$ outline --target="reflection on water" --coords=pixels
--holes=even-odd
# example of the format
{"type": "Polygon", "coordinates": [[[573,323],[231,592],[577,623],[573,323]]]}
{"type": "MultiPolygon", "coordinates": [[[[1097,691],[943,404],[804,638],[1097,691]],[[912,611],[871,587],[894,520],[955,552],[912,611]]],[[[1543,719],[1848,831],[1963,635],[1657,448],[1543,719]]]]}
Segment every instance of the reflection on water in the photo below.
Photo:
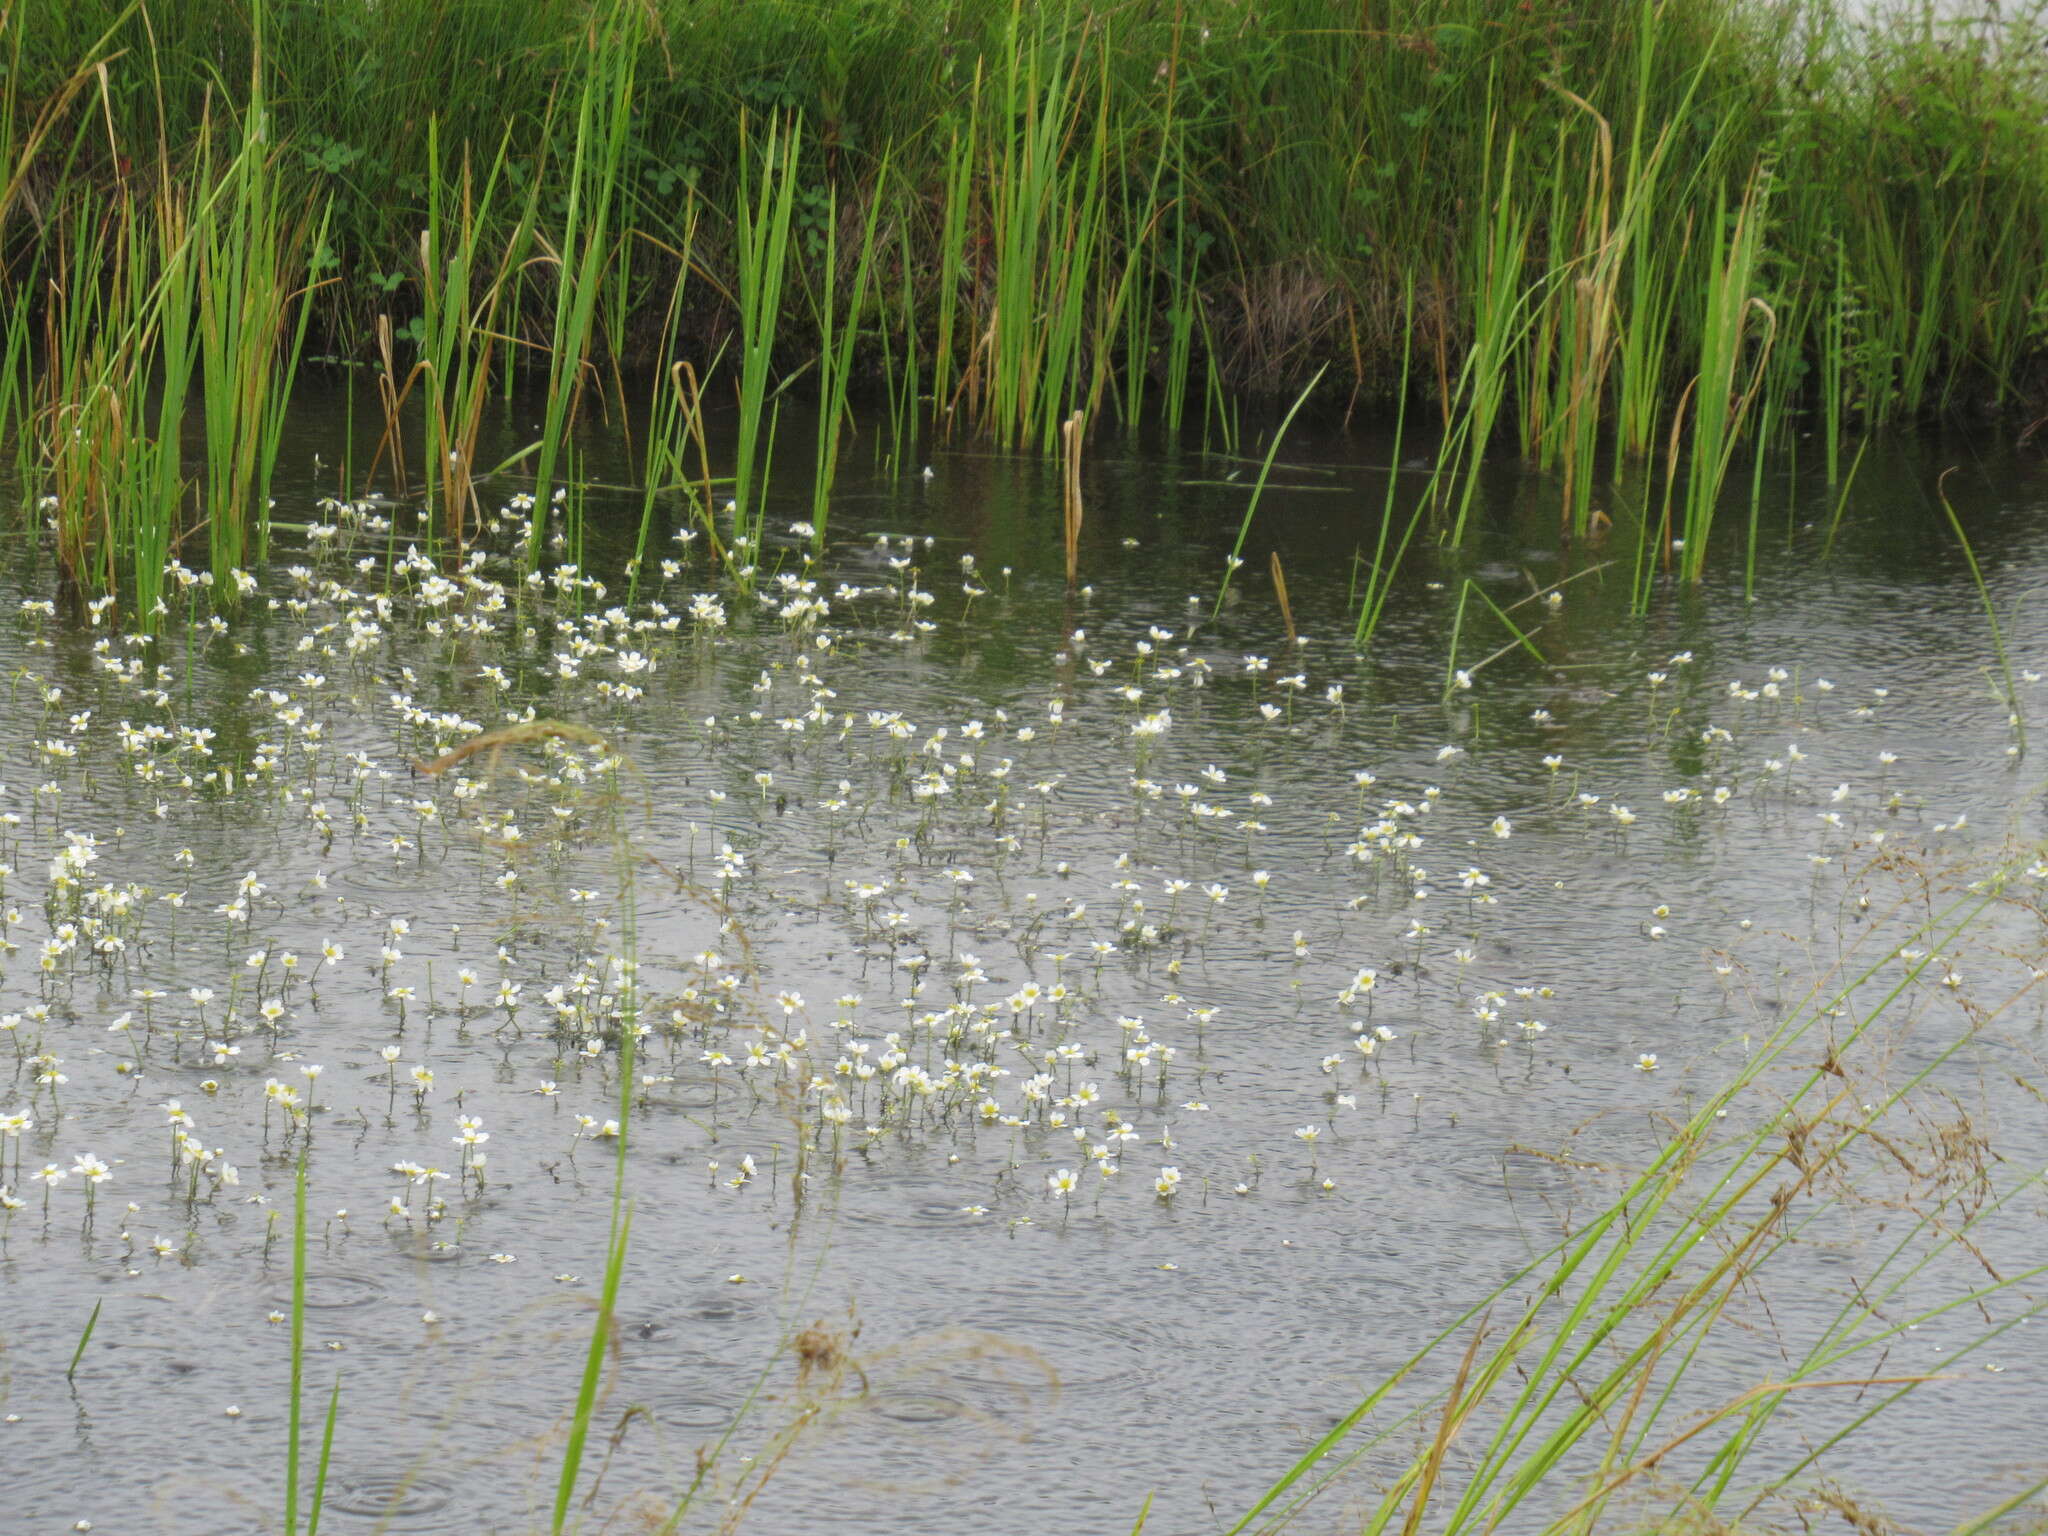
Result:
{"type": "MultiPolygon", "coordinates": [[[[175,624],[153,644],[23,615],[0,635],[11,691],[0,734],[11,1082],[6,1246],[10,1502],[34,1528],[219,1532],[244,1507],[255,1530],[280,1504],[292,1165],[303,1148],[309,1177],[309,1402],[343,1381],[329,1509],[339,1530],[541,1529],[601,1274],[623,1087],[634,1221],[615,1362],[598,1415],[599,1509],[666,1512],[737,1421],[706,1501],[763,1531],[901,1530],[907,1491],[921,1527],[1125,1529],[1150,1489],[1161,1530],[1233,1514],[1432,1333],[1593,1210],[1850,945],[1897,943],[1900,891],[2039,826],[2033,764],[2004,718],[1983,611],[1928,496],[1939,470],[1964,459],[1968,522],[2019,670],[2048,658],[2032,594],[2048,564],[2036,469],[1961,440],[1874,448],[1830,559],[1818,552],[1835,500],[1798,465],[1768,478],[1754,602],[1742,600],[1738,525],[1711,586],[1628,615],[1628,548],[1557,549],[1544,486],[1500,465],[1480,546],[1460,556],[1418,544],[1370,656],[1349,644],[1354,558],[1384,499],[1386,444],[1301,430],[1289,443],[1220,616],[1208,617],[1243,506],[1242,466],[1168,444],[1099,444],[1088,461],[1084,590],[1065,590],[1045,465],[933,447],[931,476],[850,478],[820,570],[779,539],[760,597],[726,585],[667,525],[627,604],[638,495],[589,493],[580,572],[522,581],[506,530],[466,574],[409,561],[403,515],[315,508],[323,478],[279,491],[332,538],[286,537],[258,597],[220,633],[175,624]],[[1536,657],[1469,613],[1448,692],[1457,590],[1468,577],[1525,617],[1536,657]],[[438,753],[528,713],[579,727],[422,773],[438,753]],[[1303,644],[1290,650],[1263,568],[1279,552],[1303,644]],[[62,1375],[92,1301],[106,1302],[73,1389],[62,1375]],[[776,1343],[823,1317],[817,1357],[772,1359],[776,1343]],[[623,1085],[619,1032],[645,1028],[623,1085]]],[[[2016,1369],[1870,1429],[1834,1471],[1904,1515],[1937,1519],[2025,1466],[2040,1390],[2016,1369]],[[1940,1461],[1955,1487],[1890,1475],[1940,1461]]],[[[2025,1001],[1949,1086],[2012,1165],[2039,1166],[2048,1136],[2012,1079],[2035,1078],[2041,1014],[2025,1001]]],[[[2005,928],[1918,983],[1890,1071],[2025,980],[2039,936],[2005,928]]],[[[1845,1293],[1876,1218],[1815,1244],[1714,1378],[1734,1385],[1845,1293]]],[[[306,419],[300,460],[343,458],[338,412],[306,419]]],[[[1913,1370],[1970,1335],[1915,1334],[1913,1370]]],[[[19,560],[6,606],[49,595],[19,560]]],[[[590,474],[627,481],[593,439],[590,474]]]]}

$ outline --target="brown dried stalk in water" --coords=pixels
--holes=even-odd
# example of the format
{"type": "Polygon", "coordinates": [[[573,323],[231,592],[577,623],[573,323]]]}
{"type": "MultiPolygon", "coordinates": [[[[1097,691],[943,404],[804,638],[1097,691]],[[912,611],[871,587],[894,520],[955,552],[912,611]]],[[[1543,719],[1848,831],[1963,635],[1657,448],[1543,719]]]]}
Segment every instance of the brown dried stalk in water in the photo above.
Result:
{"type": "Polygon", "coordinates": [[[414,759],[414,766],[420,773],[436,776],[478,754],[488,752],[494,756],[505,747],[524,745],[548,739],[560,739],[600,747],[606,745],[605,738],[595,730],[566,722],[544,719],[511,725],[483,733],[452,749],[429,763],[414,759]]]}

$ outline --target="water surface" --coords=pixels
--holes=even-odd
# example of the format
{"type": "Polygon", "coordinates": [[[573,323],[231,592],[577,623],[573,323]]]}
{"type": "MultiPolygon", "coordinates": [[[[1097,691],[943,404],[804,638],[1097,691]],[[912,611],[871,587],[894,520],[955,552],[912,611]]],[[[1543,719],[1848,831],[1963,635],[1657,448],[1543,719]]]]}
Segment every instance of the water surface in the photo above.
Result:
{"type": "MultiPolygon", "coordinates": [[[[537,581],[523,579],[509,522],[454,581],[422,558],[406,506],[322,504],[347,453],[347,413],[313,399],[287,453],[274,558],[218,634],[197,606],[153,642],[24,610],[0,630],[0,851],[11,942],[0,987],[15,1063],[0,1102],[36,1122],[7,1145],[5,1425],[12,1530],[227,1534],[281,1524],[293,1161],[307,1150],[309,1383],[341,1382],[332,1530],[541,1530],[605,1259],[623,1020],[639,1020],[620,1332],[593,1434],[593,1529],[666,1512],[738,1418],[691,1524],[773,1531],[1128,1529],[1149,1491],[1156,1531],[1226,1529],[1276,1475],[1429,1337],[1595,1209],[1847,953],[1881,959],[1933,899],[2040,836],[2037,758],[2010,724],[1984,608],[1931,495],[1945,467],[2000,617],[2028,724],[2047,662],[2048,481],[2033,460],[1958,435],[1873,448],[1825,558],[1837,497],[1806,464],[1768,477],[1752,601],[1734,523],[1708,585],[1629,612],[1630,541],[1560,550],[1543,480],[1500,463],[1471,549],[1416,543],[1370,651],[1351,643],[1355,556],[1377,527],[1393,445],[1320,427],[1291,439],[1219,606],[1255,461],[1179,444],[1104,440],[1089,458],[1081,586],[1062,579],[1055,471],[1027,459],[931,444],[891,474],[855,450],[816,570],[802,564],[800,453],[789,448],[758,597],[713,570],[663,499],[637,584],[626,572],[641,496],[591,488],[537,581]],[[422,772],[442,752],[528,713],[575,731],[422,772]],[[49,1191],[29,1174],[91,1153],[111,1170],[49,1191]],[[1541,660],[1468,596],[1467,579],[1516,616],[1541,660]],[[1279,552],[1300,644],[1290,644],[1267,570],[1279,552]],[[104,1307],[73,1383],[63,1374],[93,1303],[104,1307]],[[273,1080],[314,1105],[298,1133],[273,1080]],[[809,1368],[779,1344],[814,1323],[809,1368]],[[174,1101],[203,1157],[180,1162],[174,1101]]],[[[2023,1326],[1830,1463],[1835,1479],[1902,1519],[1951,1522],[2039,1475],[2040,1352],[2023,1326]]],[[[2042,1167],[2041,1013],[2031,994],[1984,1024],[2040,958],[2023,915],[1912,983],[1875,1083],[1976,1027],[1938,1084],[2012,1170],[2042,1167]]],[[[1739,1391],[1840,1303],[1887,1215],[1852,1205],[1810,1236],[1700,1377],[1739,1391]]],[[[1915,1331],[1888,1368],[1930,1370],[1979,1331],[1975,1315],[1915,1331]]],[[[1979,1235],[1987,1263],[2037,1251],[2038,1200],[1979,1235]]],[[[17,540],[1,600],[9,614],[52,595],[46,565],[17,540]]],[[[634,477],[614,435],[591,429],[581,472],[615,488],[634,477]]],[[[1943,1261],[1914,1291],[1924,1305],[1958,1274],[1943,1261]]]]}

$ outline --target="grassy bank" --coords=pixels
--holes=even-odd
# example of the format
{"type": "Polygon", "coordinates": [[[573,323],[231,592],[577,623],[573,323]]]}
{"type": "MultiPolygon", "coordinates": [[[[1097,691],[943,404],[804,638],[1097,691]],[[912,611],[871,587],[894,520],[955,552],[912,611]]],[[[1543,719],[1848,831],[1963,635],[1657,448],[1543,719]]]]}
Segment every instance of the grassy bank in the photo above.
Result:
{"type": "Polygon", "coordinates": [[[9,299],[0,412],[53,480],[80,569],[161,563],[115,531],[115,503],[178,498],[182,471],[153,453],[186,389],[210,401],[205,501],[219,534],[262,503],[267,407],[305,345],[377,368],[452,532],[473,509],[464,454],[485,394],[514,369],[548,378],[554,400],[532,468],[551,486],[566,425],[645,363],[660,364],[679,462],[698,387],[743,404],[736,498],[748,508],[775,390],[794,373],[836,403],[851,373],[880,380],[901,420],[1050,450],[1075,410],[1091,428],[1154,414],[1177,426],[1239,389],[1291,389],[1327,364],[1326,401],[1427,400],[1453,466],[1507,440],[1562,477],[1567,528],[1590,531],[1615,465],[1668,460],[1667,532],[1703,534],[1737,443],[1793,429],[1816,433],[1834,472],[1855,429],[1944,409],[2025,408],[2046,382],[2039,317],[2048,252],[2048,94],[2034,24],[1851,23],[1824,3],[1408,0],[1364,8],[1313,0],[911,5],[548,0],[531,5],[352,0],[83,0],[0,12],[0,271],[9,299]]]}

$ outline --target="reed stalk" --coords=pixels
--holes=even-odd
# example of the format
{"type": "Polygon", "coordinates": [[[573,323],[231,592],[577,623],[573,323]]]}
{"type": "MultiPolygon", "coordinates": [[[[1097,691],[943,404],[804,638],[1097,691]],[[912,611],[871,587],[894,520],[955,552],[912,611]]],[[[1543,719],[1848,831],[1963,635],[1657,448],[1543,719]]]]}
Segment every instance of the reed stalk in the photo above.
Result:
{"type": "MultiPolygon", "coordinates": [[[[294,1163],[288,1402],[285,1473],[284,1536],[298,1536],[301,1517],[301,1491],[304,1456],[303,1391],[305,1344],[308,1216],[307,1209],[307,1153],[303,1142],[294,1163]]],[[[330,1390],[304,1523],[306,1536],[317,1536],[331,1464],[333,1440],[338,1416],[340,1379],[338,1373],[330,1390]]]]}
{"type": "Polygon", "coordinates": [[[1080,471],[1083,437],[1083,417],[1077,410],[1062,425],[1063,454],[1062,473],[1063,535],[1066,581],[1071,588],[1077,580],[1079,547],[1084,515],[1080,471]]]}
{"type": "Polygon", "coordinates": [[[2003,702],[2008,712],[2008,722],[2015,734],[2019,750],[2024,753],[2026,745],[2026,730],[2014,673],[2004,634],[1983,572],[1960,520],[1946,494],[1946,482],[1953,469],[1944,472],[1937,486],[1937,493],[1946,519],[1964,556],[1967,567],[1985,613],[2003,686],[2003,702]]]}
{"type": "MultiPolygon", "coordinates": [[[[197,252],[198,332],[207,454],[204,481],[207,541],[217,594],[232,601],[238,590],[231,574],[261,559],[267,541],[269,492],[287,402],[310,319],[312,276],[298,290],[298,321],[291,323],[292,277],[308,241],[316,253],[325,241],[325,221],[309,230],[286,211],[267,93],[263,5],[253,6],[248,94],[238,124],[234,151],[220,174],[219,192],[195,211],[194,240],[197,252]]],[[[202,152],[202,166],[211,163],[210,142],[202,152]]]]}
{"type": "Polygon", "coordinates": [[[976,163],[981,73],[977,63],[968,108],[950,129],[940,169],[944,213],[937,252],[937,291],[932,352],[932,387],[935,412],[942,430],[951,430],[957,388],[954,376],[961,369],[955,355],[957,318],[962,284],[969,278],[966,255],[968,233],[974,212],[973,171],[976,163]]]}
{"type": "Polygon", "coordinates": [[[1270,553],[1270,572],[1276,600],[1280,610],[1289,648],[1293,650],[1299,646],[1299,639],[1288,593],[1283,564],[1278,550],[1270,553]]]}
{"type": "Polygon", "coordinates": [[[1529,234],[1528,218],[1518,210],[1516,195],[1516,136],[1510,131],[1489,191],[1493,216],[1479,227],[1472,253],[1472,337],[1461,372],[1456,397],[1446,405],[1453,422],[1439,468],[1441,474],[1459,460],[1456,513],[1446,541],[1459,547],[1477,492],[1481,468],[1503,405],[1516,348],[1529,329],[1532,311],[1524,270],[1529,234]]]}
{"type": "Polygon", "coordinates": [[[852,285],[843,316],[836,316],[836,284],[839,249],[838,205],[835,194],[829,213],[820,321],[818,437],[812,487],[812,554],[822,559],[829,524],[831,492],[837,475],[842,429],[849,415],[847,393],[854,366],[854,352],[876,252],[876,231],[881,199],[872,196],[861,231],[852,285]]]}
{"type": "Polygon", "coordinates": [[[1775,313],[1763,299],[1753,293],[1769,191],[1760,180],[1752,180],[1736,209],[1723,251],[1710,272],[1706,292],[1699,370],[1691,393],[1694,406],[1684,512],[1684,558],[1680,564],[1686,581],[1696,584],[1705,568],[1708,538],[1733,453],[1740,442],[1748,414],[1764,385],[1778,324],[1775,313]]]}
{"type": "MultiPolygon", "coordinates": [[[[1871,439],[1866,435],[1859,444],[1845,476],[1840,477],[1835,503],[1822,549],[1822,560],[1832,558],[1835,542],[1846,513],[1850,494],[1853,489],[1858,473],[1870,446],[1871,439]]],[[[1831,469],[1829,485],[1836,485],[1836,480],[1831,469]]]]}
{"type": "Polygon", "coordinates": [[[530,188],[509,237],[493,261],[487,254],[493,208],[505,175],[508,145],[501,140],[479,187],[466,154],[452,189],[442,167],[439,122],[428,123],[428,218],[418,244],[420,315],[419,358],[399,399],[417,383],[425,397],[421,414],[425,441],[424,479],[427,515],[443,547],[454,557],[462,553],[468,526],[483,515],[475,487],[477,447],[485,409],[494,381],[494,359],[499,340],[499,313],[513,272],[525,258],[537,219],[538,185],[530,188]]]}
{"type": "MultiPolygon", "coordinates": [[[[694,376],[689,374],[691,387],[684,388],[690,365],[680,361],[655,377],[650,394],[647,431],[644,444],[642,507],[639,529],[630,566],[629,607],[637,595],[649,549],[657,506],[664,495],[681,494],[689,516],[709,532],[714,559],[721,553],[710,514],[708,468],[701,495],[691,483],[685,461],[692,436],[702,446],[701,406],[694,392],[694,376]]],[[[673,352],[681,319],[684,278],[679,277],[672,295],[669,320],[664,328],[664,354],[673,352]]],[[[694,218],[685,224],[685,248],[694,240],[694,218]]]]}
{"type": "Polygon", "coordinates": [[[1278,452],[1289,428],[1328,370],[1326,365],[1311,378],[1298,395],[1275,429],[1250,494],[1211,614],[1212,620],[1219,615],[1233,575],[1244,564],[1242,552],[1278,452]]]}
{"type": "Polygon", "coordinates": [[[566,172],[568,198],[563,220],[552,242],[555,297],[545,417],[535,464],[535,496],[528,538],[527,559],[538,562],[556,490],[555,468],[577,414],[587,380],[594,317],[613,252],[612,220],[634,112],[640,12],[625,0],[612,0],[592,22],[584,50],[571,156],[566,172]]]}
{"type": "Polygon", "coordinates": [[[1402,351],[1393,435],[1377,539],[1354,631],[1354,644],[1362,649],[1370,645],[1380,623],[1402,559],[1429,505],[1427,496],[1419,500],[1397,542],[1389,552],[1400,480],[1413,357],[1415,306],[1415,283],[1411,273],[1404,282],[1402,351]]]}
{"type": "Polygon", "coordinates": [[[637,981],[637,906],[635,874],[639,857],[622,828],[615,833],[614,853],[620,886],[621,938],[626,967],[620,993],[618,1134],[615,1139],[607,1255],[595,1317],[570,1422],[551,1513],[550,1536],[562,1536],[568,1526],[570,1510],[601,1385],[629,1243],[633,1208],[626,1191],[640,1003],[637,981]]]}
{"type": "Polygon", "coordinates": [[[736,259],[738,264],[740,344],[736,438],[733,479],[734,538],[747,540],[749,565],[758,560],[765,519],[764,496],[773,423],[763,421],[774,371],[774,351],[781,315],[783,286],[788,272],[791,231],[802,131],[799,122],[770,119],[766,128],[757,162],[744,162],[735,213],[736,259]]]}

